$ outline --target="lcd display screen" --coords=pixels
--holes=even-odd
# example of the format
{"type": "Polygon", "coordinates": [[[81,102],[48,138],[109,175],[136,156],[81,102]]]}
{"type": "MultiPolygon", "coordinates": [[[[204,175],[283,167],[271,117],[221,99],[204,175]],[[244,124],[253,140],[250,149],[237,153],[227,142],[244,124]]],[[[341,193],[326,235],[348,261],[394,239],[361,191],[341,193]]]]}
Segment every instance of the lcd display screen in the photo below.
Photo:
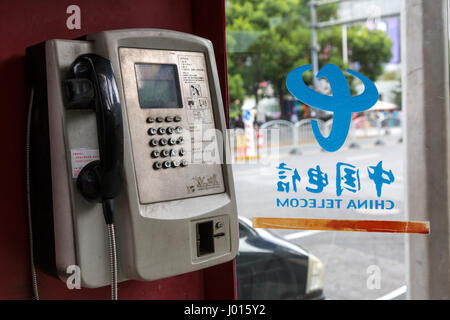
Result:
{"type": "Polygon", "coordinates": [[[182,106],[179,82],[178,77],[177,66],[173,64],[158,64],[136,63],[135,68],[137,83],[139,102],[141,108],[181,108],[182,106]]]}

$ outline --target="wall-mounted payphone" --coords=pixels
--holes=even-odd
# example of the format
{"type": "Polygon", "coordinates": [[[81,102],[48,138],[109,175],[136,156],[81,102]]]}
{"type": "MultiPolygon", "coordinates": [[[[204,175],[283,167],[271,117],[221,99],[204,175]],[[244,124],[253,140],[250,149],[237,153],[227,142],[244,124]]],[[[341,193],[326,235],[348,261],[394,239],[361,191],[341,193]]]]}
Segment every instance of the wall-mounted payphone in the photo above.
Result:
{"type": "Polygon", "coordinates": [[[104,217],[115,220],[119,263],[118,279],[154,280],[200,269],[231,260],[235,257],[238,247],[237,213],[230,160],[220,133],[225,137],[225,118],[212,45],[208,40],[180,32],[152,29],[132,29],[101,32],[89,35],[83,40],[50,40],[27,49],[27,70],[33,90],[30,139],[30,195],[33,228],[35,261],[39,268],[64,280],[68,277],[67,268],[74,265],[80,267],[82,287],[95,287],[107,285],[111,282],[108,235],[104,217]]]}

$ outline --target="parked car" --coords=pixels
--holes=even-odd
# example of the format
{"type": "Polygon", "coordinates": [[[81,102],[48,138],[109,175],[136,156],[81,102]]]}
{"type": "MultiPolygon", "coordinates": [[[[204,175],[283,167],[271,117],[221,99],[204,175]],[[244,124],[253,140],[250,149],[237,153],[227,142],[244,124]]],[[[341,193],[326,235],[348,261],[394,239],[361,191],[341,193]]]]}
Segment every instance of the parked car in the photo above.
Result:
{"type": "Polygon", "coordinates": [[[297,245],[280,237],[265,229],[254,229],[247,218],[239,217],[240,246],[236,261],[238,299],[323,299],[324,267],[321,261],[316,257],[297,245]]]}

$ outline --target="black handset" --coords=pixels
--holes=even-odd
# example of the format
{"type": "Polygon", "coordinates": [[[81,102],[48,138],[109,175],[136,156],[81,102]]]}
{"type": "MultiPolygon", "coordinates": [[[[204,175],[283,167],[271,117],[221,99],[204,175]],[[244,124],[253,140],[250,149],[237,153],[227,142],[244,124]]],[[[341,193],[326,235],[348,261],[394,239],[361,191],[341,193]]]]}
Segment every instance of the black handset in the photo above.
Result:
{"type": "Polygon", "coordinates": [[[66,107],[70,109],[82,109],[91,108],[95,111],[96,115],[100,161],[94,161],[85,166],[78,175],[77,182],[77,187],[84,197],[88,199],[110,205],[109,199],[113,199],[119,194],[121,187],[121,178],[123,163],[123,126],[121,104],[113,69],[109,60],[95,54],[86,54],[78,57],[71,66],[71,77],[63,82],[66,99],[66,107]]]}

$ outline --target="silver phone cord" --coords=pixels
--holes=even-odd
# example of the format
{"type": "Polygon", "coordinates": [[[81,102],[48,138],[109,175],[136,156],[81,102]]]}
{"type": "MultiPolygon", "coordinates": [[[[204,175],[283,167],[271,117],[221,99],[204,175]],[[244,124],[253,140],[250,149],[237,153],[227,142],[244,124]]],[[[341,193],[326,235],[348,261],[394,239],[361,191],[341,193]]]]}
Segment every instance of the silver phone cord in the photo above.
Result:
{"type": "Polygon", "coordinates": [[[111,281],[111,300],[116,300],[118,299],[117,288],[117,253],[115,237],[115,231],[114,224],[107,224],[108,237],[109,247],[110,265],[111,281]]]}
{"type": "Polygon", "coordinates": [[[31,187],[30,183],[31,179],[30,174],[30,142],[32,110],[33,106],[34,88],[31,88],[30,99],[27,118],[26,133],[26,146],[25,150],[26,154],[26,189],[27,207],[28,229],[28,236],[30,252],[30,260],[31,274],[33,293],[33,297],[35,300],[39,300],[39,294],[37,278],[36,270],[34,262],[33,241],[32,225],[31,212],[31,187]]]}

